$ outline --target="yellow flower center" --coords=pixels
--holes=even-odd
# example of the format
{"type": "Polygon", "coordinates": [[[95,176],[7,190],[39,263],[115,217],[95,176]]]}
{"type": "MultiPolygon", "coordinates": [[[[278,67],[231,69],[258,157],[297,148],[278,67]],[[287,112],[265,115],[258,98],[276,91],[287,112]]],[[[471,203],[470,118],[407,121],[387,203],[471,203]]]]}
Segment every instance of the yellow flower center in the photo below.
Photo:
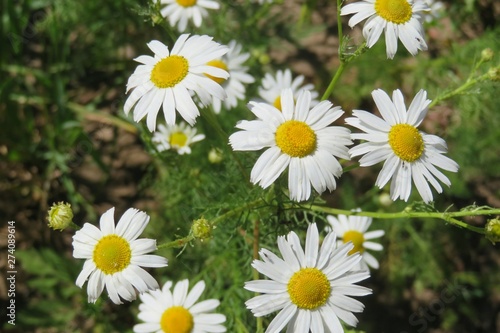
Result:
{"type": "Polygon", "coordinates": [[[303,268],[293,274],[288,283],[287,288],[292,304],[293,303],[302,309],[308,309],[310,310],[315,309],[325,304],[330,296],[331,288],[329,280],[323,272],[316,268],[303,268]]]}
{"type": "Polygon", "coordinates": [[[171,146],[178,147],[183,147],[186,145],[188,138],[185,133],[181,132],[175,132],[170,135],[170,142],[171,146]]]}
{"type": "Polygon", "coordinates": [[[412,8],[410,4],[407,0],[376,0],[375,5],[375,10],[378,15],[387,21],[397,24],[402,24],[407,22],[411,19],[412,15],[412,8]]]}
{"type": "Polygon", "coordinates": [[[275,138],[277,146],[281,149],[282,152],[292,157],[299,157],[301,158],[311,154],[315,151],[317,144],[315,132],[312,130],[310,126],[303,122],[295,120],[289,120],[279,126],[276,131],[275,138]]]}
{"type": "Polygon", "coordinates": [[[407,162],[412,162],[418,159],[422,154],[424,150],[424,144],[422,136],[418,130],[418,129],[411,125],[407,124],[399,124],[392,126],[392,127],[389,133],[389,143],[392,149],[396,156],[407,162]]]}
{"type": "Polygon", "coordinates": [[[190,333],[194,326],[194,322],[192,314],[188,310],[181,306],[173,306],[164,311],[162,315],[160,322],[161,329],[166,333],[190,333]]]}
{"type": "Polygon", "coordinates": [[[110,275],[121,271],[130,265],[131,258],[131,251],[129,243],[127,240],[115,234],[111,234],[101,238],[95,247],[93,253],[93,260],[97,268],[106,274],[110,275]]]}
{"type": "MultiPolygon", "coordinates": [[[[228,67],[227,66],[223,61],[219,60],[213,60],[207,63],[208,66],[213,66],[228,71],[228,67]]],[[[208,74],[204,74],[208,77],[219,84],[222,84],[227,79],[212,76],[208,74]]]]}
{"type": "Polygon", "coordinates": [[[197,2],[197,0],[176,0],[177,4],[178,4],[183,7],[189,7],[194,6],[197,2]]]}
{"type": "Polygon", "coordinates": [[[350,230],[350,231],[345,232],[343,236],[343,241],[344,243],[351,242],[355,246],[352,250],[348,252],[348,255],[351,255],[355,253],[361,253],[365,250],[363,246],[364,241],[364,237],[362,233],[358,231],[354,230],[350,230]]]}
{"type": "Polygon", "coordinates": [[[281,96],[278,96],[275,100],[273,104],[274,107],[281,111],[282,111],[281,98],[281,96]]]}
{"type": "Polygon", "coordinates": [[[156,87],[161,88],[169,88],[173,87],[183,80],[188,73],[189,65],[187,59],[182,56],[174,55],[162,59],[155,65],[151,73],[150,79],[154,83],[156,87]]]}

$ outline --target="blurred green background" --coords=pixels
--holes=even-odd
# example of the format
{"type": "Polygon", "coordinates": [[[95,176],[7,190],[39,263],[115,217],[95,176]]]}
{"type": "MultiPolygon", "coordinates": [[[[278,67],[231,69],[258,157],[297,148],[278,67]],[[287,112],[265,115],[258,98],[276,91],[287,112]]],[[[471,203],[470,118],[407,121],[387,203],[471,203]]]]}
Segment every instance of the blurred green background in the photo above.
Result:
{"type": "MultiPolygon", "coordinates": [[[[47,228],[46,213],[52,202],[65,201],[72,203],[76,224],[97,223],[99,216],[110,207],[117,207],[117,219],[128,207],[140,208],[153,217],[144,235],[165,242],[187,235],[192,220],[202,217],[211,218],[263,195],[263,191],[242,178],[226,142],[222,142],[202,115],[196,127],[207,136],[188,157],[169,152],[159,155],[152,147],[149,132],[123,115],[126,81],[136,66],[133,57],[150,53],[145,44],[155,38],[171,46],[178,33],[159,20],[156,4],[129,0],[85,1],[59,0],[1,0],[0,97],[0,221],[16,221],[17,248],[16,327],[4,323],[2,331],[23,332],[133,332],[139,301],[117,306],[108,301],[105,292],[96,304],[87,304],[86,285],[82,291],[73,284],[84,262],[72,258],[71,231],[55,232],[47,228]],[[211,164],[206,156],[211,148],[221,148],[225,160],[219,164],[211,164]]],[[[366,306],[357,329],[367,332],[430,332],[485,333],[500,332],[500,258],[498,248],[479,235],[452,227],[435,220],[406,220],[374,221],[374,228],[385,230],[384,251],[377,254],[382,267],[364,284],[373,289],[373,295],[360,299],[366,306]]],[[[477,68],[473,75],[482,74],[500,63],[499,2],[492,0],[445,1],[447,9],[443,16],[426,26],[429,50],[411,58],[401,46],[394,60],[386,60],[385,46],[382,41],[348,67],[330,100],[348,113],[353,109],[375,110],[370,92],[379,87],[388,92],[400,88],[409,100],[421,89],[427,90],[430,99],[465,82],[486,47],[494,50],[494,58],[477,68]]],[[[205,19],[202,27],[189,32],[210,35],[223,44],[236,38],[251,55],[248,65],[257,82],[248,88],[248,101],[256,96],[257,88],[264,73],[287,68],[306,77],[322,95],[339,61],[335,3],[327,0],[285,1],[275,5],[259,6],[248,1],[222,1],[220,12],[205,19]]],[[[222,299],[218,311],[227,315],[228,332],[255,332],[255,320],[243,303],[253,295],[242,288],[244,282],[252,279],[252,217],[260,220],[260,247],[275,248],[276,235],[306,229],[306,219],[324,225],[324,216],[294,213],[269,208],[237,216],[219,226],[210,242],[194,242],[179,255],[179,249],[158,252],[169,258],[169,267],[152,271],[160,283],[183,278],[208,281],[204,297],[222,299]]],[[[498,82],[483,82],[464,94],[443,102],[430,110],[422,130],[442,137],[448,142],[449,156],[461,165],[458,174],[449,174],[452,184],[435,202],[436,210],[455,210],[471,205],[500,207],[500,123],[498,82]]],[[[385,203],[384,192],[373,188],[379,168],[356,169],[343,175],[335,192],[323,198],[334,207],[388,212],[403,210],[405,202],[385,203]]],[[[252,117],[243,102],[236,109],[216,117],[227,134],[233,132],[236,121],[252,117]]],[[[363,42],[359,28],[349,29],[345,19],[344,33],[351,35],[353,45],[363,42]]],[[[249,172],[258,153],[237,155],[249,172]]],[[[0,282],[0,307],[7,305],[6,282],[3,278],[0,282]]],[[[0,247],[6,253],[6,226],[2,222],[0,247]]],[[[483,226],[487,220],[478,217],[465,220],[474,226],[483,226]]],[[[0,257],[0,270],[6,272],[6,257],[0,257]]]]}

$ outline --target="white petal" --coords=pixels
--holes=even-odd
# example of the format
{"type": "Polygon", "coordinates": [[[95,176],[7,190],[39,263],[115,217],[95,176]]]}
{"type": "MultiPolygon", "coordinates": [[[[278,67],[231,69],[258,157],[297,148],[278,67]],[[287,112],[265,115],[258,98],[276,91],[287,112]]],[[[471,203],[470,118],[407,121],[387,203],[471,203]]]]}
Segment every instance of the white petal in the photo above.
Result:
{"type": "Polygon", "coordinates": [[[100,229],[103,234],[104,235],[106,235],[115,233],[115,231],[114,212],[115,208],[113,207],[108,210],[101,216],[100,221],[100,229]]]}
{"type": "Polygon", "coordinates": [[[280,332],[286,325],[296,313],[298,311],[296,305],[290,303],[281,310],[278,314],[271,322],[265,332],[268,333],[280,332]]]}

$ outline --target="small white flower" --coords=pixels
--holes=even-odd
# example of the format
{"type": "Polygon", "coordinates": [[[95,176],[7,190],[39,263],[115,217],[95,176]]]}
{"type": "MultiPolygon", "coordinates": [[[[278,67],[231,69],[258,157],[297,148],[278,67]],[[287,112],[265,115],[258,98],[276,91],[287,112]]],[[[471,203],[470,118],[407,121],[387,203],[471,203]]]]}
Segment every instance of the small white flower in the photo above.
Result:
{"type": "Polygon", "coordinates": [[[445,5],[441,1],[429,0],[424,0],[424,1],[428,6],[429,8],[430,9],[424,12],[424,16],[425,22],[429,23],[438,19],[444,14],[445,9],[445,5]]]}
{"type": "Polygon", "coordinates": [[[133,329],[134,333],[159,333],[163,332],[170,333],[213,333],[226,332],[226,328],[222,324],[227,320],[224,315],[213,312],[220,303],[217,299],[210,299],[199,302],[198,301],[205,288],[205,283],[200,281],[188,292],[189,283],[188,280],[182,280],[175,285],[171,292],[172,282],[166,282],[162,289],[149,292],[141,295],[140,298],[142,302],[139,306],[139,311],[138,318],[145,322],[135,325],[133,329]]]}
{"type": "Polygon", "coordinates": [[[152,276],[139,266],[148,267],[162,267],[167,266],[167,260],[161,256],[145,254],[157,249],[155,239],[137,239],[149,222],[149,216],[144,212],[131,208],[124,213],[115,228],[114,215],[114,208],[111,208],[100,217],[100,229],[87,222],[73,237],[73,257],[81,259],[86,259],[83,268],[76,281],[76,285],[81,288],[86,280],[89,279],[87,289],[88,301],[94,303],[106,286],[110,299],[116,304],[122,304],[120,297],[128,301],[136,300],[136,290],[140,293],[159,288],[158,284],[152,276]]]}
{"type": "Polygon", "coordinates": [[[364,0],[346,5],[341,9],[341,15],[355,14],[350,19],[348,23],[351,28],[368,18],[363,28],[363,35],[366,40],[366,45],[371,48],[377,42],[383,31],[385,31],[385,36],[387,57],[392,59],[397,51],[398,37],[405,47],[412,55],[416,55],[419,50],[427,50],[427,45],[424,39],[424,33],[422,23],[424,11],[428,10],[427,4],[423,1],[417,0],[364,0]]]}
{"type": "MultiPolygon", "coordinates": [[[[248,67],[242,65],[249,58],[250,54],[248,53],[241,53],[242,47],[233,40],[228,45],[229,51],[219,59],[214,60],[208,63],[208,65],[218,67],[227,71],[230,75],[227,80],[220,78],[213,77],[209,75],[206,75],[218,83],[226,90],[227,97],[224,101],[224,107],[229,110],[237,106],[239,100],[245,99],[245,94],[246,90],[244,84],[249,84],[254,82],[254,78],[247,73],[248,67]]],[[[222,101],[220,99],[210,96],[200,96],[202,104],[207,104],[211,103],[216,114],[220,113],[222,101]]]]}
{"type": "Polygon", "coordinates": [[[245,283],[245,289],[264,294],[252,298],[245,303],[256,317],[264,316],[276,311],[280,311],[266,329],[266,333],[279,333],[286,326],[288,332],[329,332],[344,333],[340,320],[351,326],[356,326],[359,320],[352,314],[363,311],[365,305],[349,296],[363,296],[371,294],[371,290],[355,284],[371,276],[368,271],[353,271],[361,258],[359,254],[347,255],[354,246],[350,243],[344,244],[336,248],[336,234],[332,232],[327,234],[320,248],[318,230],[315,224],[309,224],[304,251],[296,233],[290,232],[287,237],[283,236],[278,237],[278,245],[282,258],[265,249],[261,249],[259,253],[262,260],[254,260],[251,266],[271,280],[253,280],[245,283]]]}
{"type": "Polygon", "coordinates": [[[278,70],[275,77],[268,73],[266,73],[262,81],[262,85],[259,88],[259,96],[266,102],[281,110],[281,94],[284,89],[290,88],[295,97],[302,90],[306,90],[310,91],[311,97],[311,106],[315,106],[318,102],[318,93],[314,90],[314,86],[311,84],[303,84],[305,78],[302,74],[292,80],[292,74],[289,68],[284,71],[278,70]]]}
{"type": "Polygon", "coordinates": [[[220,8],[218,1],[208,0],[161,0],[161,4],[165,5],[167,6],[161,9],[161,15],[169,20],[169,24],[173,27],[178,23],[177,29],[181,32],[185,31],[189,20],[191,20],[198,29],[201,25],[202,21],[208,14],[207,9],[211,9],[215,10],[220,8]]]}
{"type": "Polygon", "coordinates": [[[251,172],[251,182],[265,188],[269,186],[288,168],[288,185],[291,199],[297,201],[307,200],[311,194],[311,185],[320,194],[327,190],[333,191],[336,187],[336,180],[342,173],[342,167],[336,157],[349,159],[348,150],[346,146],[352,144],[350,137],[350,132],[347,128],[329,125],[340,117],[343,113],[340,107],[333,107],[329,101],[324,101],[311,108],[311,93],[303,89],[298,95],[296,103],[291,89],[284,89],[281,95],[282,112],[271,105],[265,103],[249,102],[250,110],[259,118],[256,120],[239,122],[236,127],[242,130],[231,135],[229,141],[234,151],[249,151],[269,148],[258,159],[251,172]]]}
{"type": "Polygon", "coordinates": [[[331,231],[335,233],[339,238],[338,243],[339,246],[344,243],[351,242],[355,247],[347,254],[361,253],[362,259],[359,264],[359,269],[369,269],[368,266],[378,270],[379,264],[376,258],[365,250],[381,251],[383,246],[370,240],[381,237],[386,233],[383,230],[367,231],[372,222],[372,217],[338,215],[338,218],[328,214],[327,219],[331,227],[331,231]]]}
{"type": "Polygon", "coordinates": [[[190,145],[205,139],[205,134],[196,134],[196,129],[191,127],[185,123],[181,122],[180,124],[176,124],[172,126],[160,124],[158,127],[159,131],[154,133],[152,140],[157,146],[159,152],[172,149],[177,151],[179,155],[187,154],[191,153],[190,145]]]}
{"type": "Polygon", "coordinates": [[[167,125],[175,125],[176,111],[191,125],[195,124],[195,120],[199,115],[199,110],[190,94],[197,93],[213,96],[219,99],[226,99],[226,94],[223,88],[216,82],[208,78],[205,74],[221,78],[227,79],[229,74],[225,70],[206,64],[220,57],[228,51],[227,47],[212,41],[212,37],[184,34],[179,37],[171,51],[161,42],[154,40],[146,45],[155,53],[154,57],[143,55],[133,59],[142,64],[138,66],[129,79],[127,85],[127,93],[133,88],[132,92],[125,102],[124,110],[127,115],[134,106],[134,121],[138,122],[147,115],[147,126],[152,133],[155,129],[158,112],[162,108],[167,125]]]}
{"type": "Polygon", "coordinates": [[[376,186],[382,189],[392,177],[390,192],[392,200],[401,199],[407,201],[410,195],[412,181],[425,202],[433,201],[433,195],[428,183],[432,185],[438,193],[442,193],[442,188],[437,179],[448,186],[452,185],[448,178],[440,171],[436,167],[453,172],[458,170],[458,164],[444,155],[447,151],[446,141],[434,135],[425,134],[417,129],[426,115],[431,101],[427,99],[427,92],[421,89],[414,98],[407,111],[401,90],[394,90],[392,100],[383,90],[373,90],[372,95],[376,105],[383,118],[382,119],[366,111],[358,110],[353,111],[354,116],[346,119],[347,123],[365,132],[366,133],[353,133],[350,138],[367,141],[350,149],[351,157],[364,155],[360,160],[360,166],[369,166],[385,161],[381,171],[376,181],[376,186]]]}

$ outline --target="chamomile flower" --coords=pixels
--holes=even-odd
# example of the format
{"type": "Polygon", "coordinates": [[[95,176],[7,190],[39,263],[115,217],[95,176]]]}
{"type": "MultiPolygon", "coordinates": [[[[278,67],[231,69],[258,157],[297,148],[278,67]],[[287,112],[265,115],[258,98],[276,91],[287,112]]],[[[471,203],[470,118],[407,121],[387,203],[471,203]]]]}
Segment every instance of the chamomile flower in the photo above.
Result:
{"type": "Polygon", "coordinates": [[[76,285],[81,288],[86,280],[89,280],[87,285],[88,301],[94,303],[100,295],[105,287],[111,300],[116,304],[121,304],[121,298],[130,301],[136,299],[136,290],[140,293],[159,288],[158,283],[150,274],[140,267],[162,267],[167,266],[167,260],[159,256],[146,254],[157,249],[156,241],[152,239],[137,239],[149,222],[149,216],[144,212],[131,208],[124,213],[115,228],[114,215],[114,208],[111,208],[100,217],[100,229],[87,222],[73,237],[73,257],[80,259],[86,259],[83,268],[76,281],[76,285]]]}
{"type": "Polygon", "coordinates": [[[145,322],[135,325],[133,329],[134,333],[213,333],[226,332],[226,328],[222,324],[227,320],[224,315],[213,312],[220,303],[217,299],[210,299],[199,302],[198,301],[205,288],[205,283],[200,281],[188,292],[189,283],[188,280],[182,280],[176,284],[172,291],[172,282],[166,282],[162,289],[153,291],[140,295],[140,298],[142,302],[139,306],[139,311],[138,318],[145,322]]]}
{"type": "Polygon", "coordinates": [[[167,6],[161,9],[161,15],[169,20],[169,24],[173,27],[178,23],[177,28],[180,32],[184,32],[186,29],[189,20],[191,20],[198,29],[201,25],[202,21],[208,14],[207,9],[215,10],[220,8],[218,1],[208,0],[161,0],[161,4],[165,5],[167,6]]]}
{"type": "Polygon", "coordinates": [[[362,259],[359,263],[359,268],[362,269],[367,270],[369,266],[375,269],[379,269],[379,264],[376,258],[365,250],[381,251],[383,246],[370,240],[383,236],[386,233],[382,230],[367,231],[372,223],[372,217],[338,215],[338,218],[328,214],[327,219],[331,227],[330,230],[336,234],[340,238],[338,241],[338,245],[349,242],[353,242],[354,248],[347,254],[359,253],[362,257],[362,259]]]}
{"type": "Polygon", "coordinates": [[[284,89],[281,95],[282,112],[273,106],[266,103],[250,102],[249,106],[251,110],[259,119],[237,123],[236,127],[242,130],[231,135],[229,141],[234,151],[249,151],[269,148],[258,159],[251,172],[251,182],[265,188],[271,185],[288,166],[288,185],[291,199],[297,201],[307,200],[311,194],[311,185],[320,194],[327,189],[331,191],[337,187],[335,177],[340,177],[342,168],[336,157],[349,159],[348,150],[346,146],[352,144],[350,137],[350,132],[347,128],[329,125],[340,117],[343,113],[340,107],[333,107],[329,101],[324,101],[311,108],[311,93],[305,89],[299,92],[296,103],[291,89],[284,89]]]}
{"type": "Polygon", "coordinates": [[[159,152],[172,149],[177,151],[179,155],[187,154],[191,153],[190,145],[205,139],[205,134],[197,134],[196,129],[191,127],[185,123],[181,122],[180,124],[176,124],[172,126],[160,124],[158,127],[159,131],[154,133],[152,140],[157,146],[159,152]]]}
{"type": "Polygon", "coordinates": [[[257,317],[264,316],[276,311],[280,311],[266,329],[266,333],[279,333],[286,326],[288,332],[333,332],[340,333],[344,331],[340,320],[351,326],[356,326],[358,321],[354,314],[363,311],[365,305],[349,296],[363,296],[371,294],[371,290],[355,284],[369,277],[369,272],[365,270],[359,271],[354,270],[361,258],[359,254],[348,255],[354,246],[350,243],[336,247],[336,235],[332,232],[328,233],[319,249],[319,236],[316,224],[309,224],[306,237],[305,252],[301,246],[299,238],[295,232],[290,232],[287,237],[279,236],[277,242],[282,258],[267,249],[261,249],[259,253],[262,260],[254,260],[252,266],[263,275],[267,276],[271,280],[253,280],[245,283],[245,289],[263,294],[248,300],[245,304],[253,313],[257,317]]]}
{"type": "Polygon", "coordinates": [[[424,12],[424,16],[425,22],[429,23],[438,19],[443,15],[445,8],[445,7],[444,3],[440,1],[430,0],[424,0],[424,1],[428,6],[429,8],[430,9],[424,12]]]}
{"type": "Polygon", "coordinates": [[[192,126],[199,115],[199,110],[193,100],[191,94],[200,92],[223,100],[226,96],[224,89],[216,82],[207,77],[205,73],[215,77],[227,79],[229,75],[226,70],[207,64],[211,61],[220,57],[226,53],[228,48],[212,41],[213,37],[183,34],[178,39],[171,50],[160,41],[154,40],[146,45],[155,53],[154,57],[143,55],[133,60],[143,64],[138,66],[129,79],[127,85],[127,93],[133,89],[125,103],[124,110],[127,115],[134,106],[134,121],[138,122],[147,115],[147,126],[152,133],[155,129],[157,116],[160,108],[162,108],[167,125],[175,125],[176,111],[192,126]]]}
{"type": "MultiPolygon", "coordinates": [[[[218,78],[207,75],[210,78],[220,84],[226,90],[227,97],[224,101],[224,107],[228,110],[237,106],[238,100],[244,100],[246,90],[244,84],[249,84],[255,81],[253,77],[247,73],[248,67],[242,65],[249,58],[250,54],[248,53],[242,53],[242,46],[233,40],[228,45],[229,51],[219,59],[215,59],[208,63],[209,65],[221,68],[229,72],[230,77],[226,80],[222,78],[218,78]]],[[[212,104],[215,113],[220,113],[222,101],[220,99],[210,96],[199,96],[203,104],[212,104]]]]}
{"type": "Polygon", "coordinates": [[[375,103],[382,116],[382,119],[366,111],[358,110],[353,111],[354,116],[346,119],[347,123],[365,132],[366,133],[353,133],[350,138],[367,141],[350,149],[351,157],[363,155],[360,160],[360,166],[369,166],[385,161],[381,171],[376,181],[376,186],[383,188],[391,178],[390,195],[392,200],[401,199],[407,201],[410,195],[412,187],[412,180],[424,201],[429,202],[433,200],[433,195],[428,183],[432,185],[438,193],[443,192],[438,180],[450,187],[450,180],[440,171],[436,167],[453,172],[458,171],[458,164],[442,154],[447,152],[446,142],[438,136],[426,134],[417,129],[426,115],[431,101],[427,99],[426,91],[420,90],[411,103],[407,111],[401,91],[396,89],[393,93],[392,99],[383,91],[379,89],[372,92],[375,103]]]}
{"type": "Polygon", "coordinates": [[[383,31],[385,31],[386,51],[388,58],[392,59],[397,51],[398,37],[405,47],[412,55],[416,55],[419,50],[427,50],[427,45],[424,39],[424,33],[422,23],[424,11],[428,10],[427,4],[423,1],[417,0],[365,0],[352,3],[345,6],[341,9],[341,15],[355,14],[350,19],[348,23],[351,28],[368,18],[363,28],[363,35],[366,40],[366,45],[370,48],[377,42],[383,31]]]}
{"type": "Polygon", "coordinates": [[[297,76],[292,81],[292,74],[289,68],[284,71],[278,70],[275,76],[268,73],[266,73],[262,81],[262,85],[259,88],[259,96],[266,102],[281,110],[281,94],[283,89],[290,88],[294,96],[296,96],[300,90],[308,90],[311,94],[311,107],[317,104],[318,93],[314,90],[314,86],[311,84],[303,84],[305,77],[302,75],[297,76]]]}

